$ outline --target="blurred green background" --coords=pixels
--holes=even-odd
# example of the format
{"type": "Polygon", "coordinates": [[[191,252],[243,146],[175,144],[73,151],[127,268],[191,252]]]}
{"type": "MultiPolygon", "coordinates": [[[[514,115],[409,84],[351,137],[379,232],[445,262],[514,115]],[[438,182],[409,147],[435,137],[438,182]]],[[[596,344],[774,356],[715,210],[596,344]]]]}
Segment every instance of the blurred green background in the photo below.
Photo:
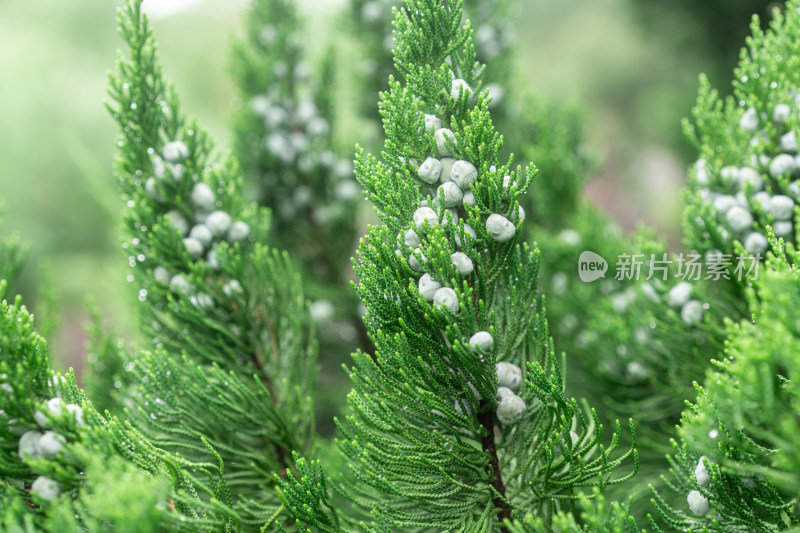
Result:
{"type": "MultiPolygon", "coordinates": [[[[52,269],[55,288],[62,297],[62,326],[50,343],[53,354],[65,366],[80,367],[84,349],[85,297],[92,297],[124,336],[133,332],[133,294],[125,288],[126,260],[120,245],[118,216],[120,208],[112,167],[117,130],[104,107],[106,78],[121,44],[115,33],[115,2],[41,0],[34,3],[0,1],[0,197],[8,204],[0,232],[16,232],[33,245],[33,252],[19,289],[29,303],[35,302],[39,283],[38,264],[45,259],[52,269]]],[[[603,155],[602,167],[586,188],[586,194],[629,229],[641,221],[658,226],[669,238],[671,248],[680,247],[678,221],[685,167],[693,155],[681,136],[680,119],[689,113],[695,97],[698,73],[707,71],[715,85],[725,92],[752,13],[767,14],[768,2],[751,0],[728,1],[608,0],[522,0],[516,20],[522,83],[529,83],[537,94],[584,104],[591,144],[603,155]]],[[[153,0],[149,6],[166,76],[175,82],[186,113],[196,116],[226,150],[230,142],[229,117],[235,94],[227,68],[231,41],[239,34],[244,1],[153,0]]],[[[300,3],[309,22],[307,46],[318,55],[342,25],[343,0],[304,0],[300,3]]],[[[360,139],[357,126],[344,134],[343,145],[350,145],[360,139]]],[[[351,43],[345,53],[358,53],[351,43]]]]}

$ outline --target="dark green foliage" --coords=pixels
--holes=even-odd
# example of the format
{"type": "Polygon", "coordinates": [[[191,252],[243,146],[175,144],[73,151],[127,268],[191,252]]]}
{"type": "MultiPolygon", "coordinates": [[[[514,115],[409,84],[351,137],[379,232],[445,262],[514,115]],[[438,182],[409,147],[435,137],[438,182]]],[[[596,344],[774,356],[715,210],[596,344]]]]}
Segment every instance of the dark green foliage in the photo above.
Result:
{"type": "Polygon", "coordinates": [[[545,525],[541,518],[535,518],[533,514],[526,515],[524,519],[516,524],[507,524],[510,533],[546,533],[554,530],[564,533],[637,533],[642,530],[638,529],[630,511],[630,497],[626,503],[608,502],[596,488],[591,495],[581,495],[579,505],[582,510],[578,521],[572,513],[560,512],[553,516],[552,528],[545,525]]]}

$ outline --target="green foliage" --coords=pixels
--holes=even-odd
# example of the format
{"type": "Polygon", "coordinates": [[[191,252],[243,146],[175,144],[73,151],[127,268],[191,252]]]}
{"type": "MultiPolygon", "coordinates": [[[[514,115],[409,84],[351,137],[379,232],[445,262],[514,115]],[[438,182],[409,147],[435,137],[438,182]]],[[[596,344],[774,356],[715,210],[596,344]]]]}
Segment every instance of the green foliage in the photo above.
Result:
{"type": "Polygon", "coordinates": [[[328,54],[319,69],[319,79],[309,79],[309,66],[301,46],[304,30],[295,3],[287,0],[262,0],[253,3],[247,18],[247,38],[235,48],[233,69],[243,104],[236,116],[235,125],[237,154],[248,177],[257,190],[259,203],[270,208],[275,215],[271,230],[276,244],[291,251],[307,272],[329,284],[342,282],[355,239],[355,202],[361,198],[358,187],[352,178],[352,164],[337,154],[333,134],[336,127],[333,103],[336,63],[332,54],[328,54]]]}
{"type": "Polygon", "coordinates": [[[139,2],[129,2],[119,15],[120,33],[128,45],[131,57],[119,59],[117,72],[110,77],[111,113],[120,124],[121,138],[117,169],[126,209],[123,214],[129,239],[125,244],[132,270],[128,278],[138,291],[143,332],[154,343],[154,351],[123,363],[123,370],[132,375],[120,381],[136,383],[136,391],[124,403],[133,405],[132,415],[143,432],[166,449],[198,461],[224,461],[226,479],[238,517],[245,529],[260,528],[279,507],[273,475],[290,466],[289,451],[306,449],[313,434],[313,400],[311,394],[316,374],[316,345],[312,325],[308,323],[301,281],[286,255],[266,246],[269,222],[266,210],[243,205],[241,180],[236,162],[230,155],[217,164],[209,137],[179,113],[178,97],[164,80],[157,59],[153,36],[139,2]]]}
{"type": "Polygon", "coordinates": [[[236,529],[237,521],[231,510],[226,486],[216,465],[190,462],[157,449],[136,430],[115,418],[100,414],[77,386],[73,374],[57,375],[49,369],[47,344],[34,330],[32,317],[18,299],[14,303],[0,302],[0,350],[5,356],[0,365],[3,394],[0,401],[0,477],[3,481],[0,519],[7,531],[97,531],[116,523],[116,530],[166,530],[215,531],[236,529]],[[106,504],[114,495],[116,503],[139,502],[138,506],[129,505],[125,514],[106,504]],[[131,477],[147,480],[131,487],[131,477]],[[47,446],[43,441],[52,436],[47,446]]]}
{"type": "MultiPolygon", "coordinates": [[[[356,243],[356,225],[361,192],[352,175],[352,162],[341,157],[340,106],[334,106],[342,91],[338,89],[336,48],[332,46],[313,76],[302,45],[307,30],[295,2],[288,0],[254,0],[246,14],[246,36],[234,49],[232,67],[242,103],[234,117],[235,149],[250,188],[254,189],[259,204],[269,208],[273,214],[270,236],[274,243],[289,253],[302,272],[307,296],[312,300],[311,314],[319,328],[322,375],[344,376],[339,370],[350,353],[359,347],[367,350],[368,344],[355,293],[348,287],[351,274],[350,258],[356,243]]],[[[339,384],[346,380],[327,380],[320,392],[317,419],[333,428],[329,421],[339,409],[346,391],[339,384]]]]}
{"type": "MultiPolygon", "coordinates": [[[[13,285],[20,273],[29,252],[29,246],[21,241],[20,236],[13,235],[11,236],[4,236],[0,241],[0,280],[5,280],[7,284],[13,285]]],[[[0,215],[2,215],[3,209],[2,203],[0,206],[0,215]]]]}
{"type": "MultiPolygon", "coordinates": [[[[711,254],[729,260],[739,254],[738,241],[747,253],[764,255],[767,250],[767,226],[771,226],[778,237],[794,242],[796,237],[793,207],[800,194],[798,186],[795,136],[798,132],[796,92],[800,84],[797,52],[800,47],[800,16],[797,3],[789,1],[785,15],[776,12],[768,31],[762,31],[756,17],[751,26],[753,35],[741,53],[740,63],[734,74],[733,95],[723,100],[703,77],[692,124],[687,120],[684,125],[688,136],[697,147],[700,157],[690,173],[691,192],[684,219],[687,244],[702,253],[711,254]]],[[[734,279],[739,291],[746,285],[734,279]]]]}
{"type": "MultiPolygon", "coordinates": [[[[461,5],[413,0],[397,11],[395,22],[395,66],[403,81],[390,80],[390,91],[381,95],[380,109],[387,139],[381,159],[358,150],[355,173],[385,225],[371,228],[362,242],[356,263],[357,289],[367,309],[365,321],[376,348],[374,357],[358,351],[349,373],[354,387],[349,396],[350,414],[338,423],[343,437],[337,442],[348,462],[349,472],[335,480],[336,488],[361,510],[365,528],[372,531],[417,530],[476,531],[503,530],[502,519],[517,520],[530,511],[549,524],[552,513],[572,507],[577,487],[610,485],[631,476],[614,477],[612,471],[635,451],[616,452],[621,432],[618,426],[608,447],[601,445],[602,428],[593,411],[564,395],[564,379],[536,293],[539,253],[516,242],[522,222],[518,201],[530,184],[536,168],[512,170],[510,163],[500,163],[501,138],[494,130],[485,93],[477,95],[482,66],[476,62],[470,27],[461,25],[461,5]],[[446,195],[427,185],[419,162],[449,154],[477,167],[474,183],[461,186],[473,194],[476,202],[445,209],[446,195]],[[526,407],[521,420],[502,423],[496,418],[498,377],[494,364],[501,361],[525,367],[528,380],[518,392],[526,407]],[[469,347],[468,339],[477,331],[490,332],[494,346],[485,350],[469,347]],[[505,237],[492,238],[490,216],[504,216],[512,229],[505,237]],[[426,128],[425,115],[434,115],[454,133],[451,139],[426,128]],[[417,281],[421,272],[443,286],[427,299],[417,281]],[[460,274],[451,256],[457,249],[468,258],[472,267],[460,274]],[[460,89],[453,77],[464,80],[460,89]]],[[[285,492],[288,510],[305,526],[333,532],[338,527],[325,509],[320,472],[316,470],[293,482],[285,492]]],[[[358,521],[348,512],[340,519],[358,521]]]]}
{"type": "Polygon", "coordinates": [[[800,298],[800,276],[795,265],[796,251],[785,255],[782,247],[776,247],[777,256],[769,259],[748,298],[753,319],[729,323],[724,356],[707,375],[703,387],[697,386],[698,398],[684,414],[680,429],[683,445],[675,447],[671,473],[673,490],[684,493],[697,489],[709,501],[714,514],[701,519],[666,505],[657,493],[656,501],[660,517],[676,527],[699,523],[709,531],[774,531],[790,529],[798,525],[797,496],[800,480],[797,475],[799,463],[792,442],[799,437],[796,423],[798,412],[792,401],[797,372],[796,349],[798,344],[797,311],[800,298]],[[701,483],[696,470],[702,453],[710,480],[701,483]]]}
{"type": "MultiPolygon", "coordinates": [[[[630,512],[630,498],[626,503],[612,502],[608,503],[596,488],[591,495],[581,494],[579,504],[582,510],[579,521],[570,513],[560,512],[553,516],[553,522],[552,527],[559,532],[580,533],[639,533],[636,524],[630,512]]],[[[554,530],[545,526],[541,519],[529,514],[517,525],[508,523],[509,533],[544,533],[554,530]]]]}

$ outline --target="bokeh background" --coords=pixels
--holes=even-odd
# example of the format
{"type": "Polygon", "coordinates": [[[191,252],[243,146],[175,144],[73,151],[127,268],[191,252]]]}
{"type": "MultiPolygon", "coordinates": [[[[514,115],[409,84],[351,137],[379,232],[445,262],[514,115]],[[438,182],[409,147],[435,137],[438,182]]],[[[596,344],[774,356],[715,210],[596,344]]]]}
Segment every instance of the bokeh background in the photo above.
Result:
{"type": "MultiPolygon", "coordinates": [[[[82,328],[87,319],[86,298],[92,299],[124,337],[134,332],[133,295],[125,286],[126,264],[119,237],[120,203],[112,170],[116,128],[104,107],[107,72],[112,69],[120,42],[115,33],[115,2],[40,0],[36,2],[0,2],[0,198],[6,205],[0,231],[16,233],[32,244],[32,254],[18,290],[30,304],[36,302],[43,269],[52,273],[52,284],[60,297],[60,326],[50,341],[51,351],[62,367],[81,368],[85,342],[82,328]]],[[[516,29],[522,82],[546,98],[580,103],[585,111],[590,144],[601,156],[601,164],[584,193],[628,230],[640,223],[657,226],[673,249],[680,249],[679,216],[686,166],[692,161],[692,150],[682,138],[680,120],[691,112],[699,72],[705,72],[723,93],[729,91],[731,74],[753,13],[761,15],[763,24],[774,6],[763,0],[520,0],[516,29]]],[[[217,140],[222,151],[230,147],[230,111],[237,102],[228,69],[231,42],[240,34],[245,0],[151,0],[146,3],[158,41],[165,74],[176,84],[185,112],[196,116],[217,140]]],[[[309,24],[307,47],[319,55],[341,27],[346,0],[301,0],[300,4],[309,24]]],[[[341,142],[352,144],[359,140],[359,121],[353,118],[341,142]]],[[[345,57],[359,53],[344,33],[336,38],[345,57]]],[[[340,96],[344,110],[356,108],[343,89],[340,96]]]]}

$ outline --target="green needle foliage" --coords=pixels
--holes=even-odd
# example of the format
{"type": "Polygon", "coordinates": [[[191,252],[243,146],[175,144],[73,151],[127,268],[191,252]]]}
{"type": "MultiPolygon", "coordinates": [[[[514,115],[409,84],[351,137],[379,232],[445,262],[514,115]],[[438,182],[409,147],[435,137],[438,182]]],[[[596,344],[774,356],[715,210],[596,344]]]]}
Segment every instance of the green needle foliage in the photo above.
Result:
{"type": "MultiPolygon", "coordinates": [[[[392,55],[395,45],[392,23],[392,9],[401,7],[400,0],[350,0],[347,19],[352,27],[351,33],[355,36],[360,44],[361,62],[357,66],[364,97],[361,112],[374,121],[375,113],[373,101],[380,91],[387,89],[387,81],[391,75],[396,75],[392,55]]],[[[513,16],[518,7],[515,0],[479,0],[464,4],[464,13],[475,23],[475,51],[477,59],[486,66],[488,79],[498,82],[505,79],[510,72],[513,57],[510,53],[516,40],[513,16]]],[[[496,101],[500,99],[507,88],[500,84],[495,84],[492,93],[496,101]]]]}
{"type": "Polygon", "coordinates": [[[155,349],[124,363],[129,382],[136,384],[136,392],[129,399],[136,425],[161,447],[196,460],[209,460],[209,446],[224,460],[225,474],[240,521],[246,529],[260,528],[280,507],[272,476],[291,466],[291,452],[307,450],[314,435],[312,390],[316,374],[316,346],[300,281],[287,255],[266,246],[269,222],[266,210],[243,205],[241,180],[236,162],[230,155],[215,161],[209,137],[179,112],[178,99],[172,87],[164,81],[157,59],[154,41],[139,1],[129,2],[119,14],[119,32],[129,47],[129,58],[120,58],[116,73],[110,77],[111,112],[121,129],[117,171],[126,208],[122,215],[127,229],[126,249],[132,269],[128,278],[139,294],[142,330],[155,349]]]}
{"type": "Polygon", "coordinates": [[[377,349],[373,356],[357,351],[349,373],[354,387],[349,396],[350,414],[338,423],[343,437],[337,443],[348,461],[349,474],[336,480],[337,490],[353,502],[360,515],[332,510],[321,489],[326,481],[316,466],[283,488],[289,510],[303,525],[323,531],[340,531],[339,521],[365,520],[363,527],[372,531],[508,531],[502,521],[521,522],[527,512],[550,524],[552,513],[572,507],[580,488],[603,487],[628,479],[631,475],[613,476],[612,471],[632,455],[636,465],[634,449],[616,453],[621,434],[618,423],[609,446],[601,445],[602,429],[593,410],[564,395],[563,362],[556,357],[536,291],[539,253],[516,241],[523,222],[518,199],[529,188],[536,168],[514,169],[499,159],[503,141],[492,125],[487,93],[476,94],[483,68],[476,60],[469,24],[462,26],[461,3],[411,0],[398,10],[395,21],[395,66],[402,80],[390,79],[390,90],[381,95],[380,108],[387,140],[380,158],[357,151],[356,175],[385,225],[372,227],[362,242],[356,263],[357,289],[367,309],[365,322],[377,349]],[[426,169],[449,157],[457,161],[438,191],[426,169]],[[525,367],[525,384],[509,381],[503,369],[525,367]],[[454,185],[474,195],[474,202],[453,202],[454,185]],[[507,407],[516,402],[523,407],[510,417],[507,407]],[[477,344],[481,336],[490,342],[477,344]]]}
{"type": "MultiPolygon", "coordinates": [[[[699,158],[690,172],[691,191],[684,219],[688,245],[702,253],[710,254],[730,263],[743,247],[746,252],[763,256],[768,249],[767,226],[771,226],[776,236],[788,242],[796,242],[795,203],[800,197],[799,167],[797,162],[798,108],[797,92],[800,88],[799,59],[797,53],[800,48],[800,16],[795,2],[788,2],[785,16],[776,11],[768,31],[762,31],[757,16],[752,20],[752,34],[741,54],[740,64],[734,73],[733,95],[722,99],[703,76],[692,122],[685,120],[684,129],[698,150],[699,158]]],[[[732,290],[741,291],[747,284],[735,282],[732,290]]]]}
{"type": "Polygon", "coordinates": [[[685,218],[687,242],[709,258],[726,266],[731,279],[714,288],[748,305],[747,312],[732,316],[725,330],[726,344],[713,371],[709,371],[696,401],[684,414],[680,430],[681,443],[675,443],[669,485],[687,500],[680,507],[664,502],[663,491],[656,494],[657,517],[678,530],[690,527],[713,531],[776,531],[797,527],[796,463],[792,463],[794,430],[788,436],[780,431],[795,425],[797,414],[790,401],[795,338],[795,297],[797,292],[795,206],[798,191],[795,136],[797,131],[797,51],[800,46],[800,16],[797,2],[789,1],[784,16],[776,12],[769,30],[764,33],[755,17],[751,26],[753,34],[742,53],[733,84],[734,96],[722,100],[703,77],[693,122],[686,121],[685,128],[701,156],[690,172],[690,190],[685,218]],[[770,245],[777,256],[760,265],[757,279],[739,280],[734,274],[737,255],[750,255],[763,260],[770,245]]]}
{"type": "Polygon", "coordinates": [[[776,255],[768,260],[754,290],[747,293],[753,319],[729,324],[724,356],[707,375],[703,387],[697,385],[698,397],[685,413],[680,427],[681,445],[675,444],[669,483],[671,489],[686,496],[691,512],[667,504],[659,493],[654,494],[658,517],[675,529],[691,527],[704,531],[781,531],[797,528],[800,523],[797,495],[800,484],[798,456],[795,443],[800,436],[796,422],[800,415],[794,401],[798,368],[796,353],[800,343],[798,312],[800,301],[800,274],[796,266],[797,252],[786,250],[774,240],[776,255]]]}
{"type": "MultiPolygon", "coordinates": [[[[0,301],[0,375],[0,522],[3,531],[33,532],[124,531],[229,531],[237,529],[238,520],[231,508],[230,496],[217,463],[193,463],[155,447],[130,425],[110,416],[99,413],[75,383],[74,374],[59,375],[50,369],[46,341],[35,332],[32,318],[18,298],[14,302],[0,301]]],[[[0,298],[5,296],[6,282],[0,279],[0,298]]]]}

